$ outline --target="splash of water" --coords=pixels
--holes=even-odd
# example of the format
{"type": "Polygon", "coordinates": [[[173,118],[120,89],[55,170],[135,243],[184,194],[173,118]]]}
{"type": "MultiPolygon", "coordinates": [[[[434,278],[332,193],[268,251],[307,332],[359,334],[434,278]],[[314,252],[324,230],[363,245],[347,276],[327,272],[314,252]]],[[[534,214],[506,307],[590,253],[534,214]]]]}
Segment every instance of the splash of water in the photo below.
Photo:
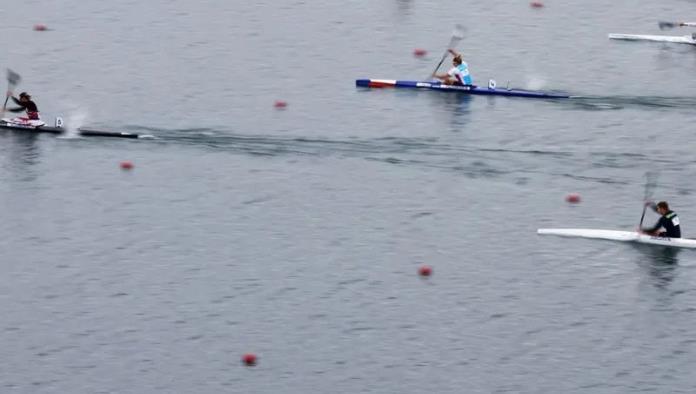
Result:
{"type": "Polygon", "coordinates": [[[84,125],[88,115],[87,111],[84,109],[77,109],[79,110],[70,111],[68,115],[65,120],[65,132],[62,138],[80,138],[79,128],[84,125]]]}
{"type": "Polygon", "coordinates": [[[533,90],[542,90],[546,85],[546,80],[543,78],[539,76],[530,76],[528,80],[526,85],[528,89],[533,90]]]}

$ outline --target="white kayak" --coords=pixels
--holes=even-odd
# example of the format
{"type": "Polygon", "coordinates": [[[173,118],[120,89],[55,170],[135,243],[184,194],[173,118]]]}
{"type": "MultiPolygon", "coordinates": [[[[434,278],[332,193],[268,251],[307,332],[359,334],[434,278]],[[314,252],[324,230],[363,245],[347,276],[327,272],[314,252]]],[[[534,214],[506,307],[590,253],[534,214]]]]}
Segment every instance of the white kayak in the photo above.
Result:
{"type": "MultiPolygon", "coordinates": [[[[20,117],[15,118],[4,118],[0,119],[0,123],[18,126],[31,127],[39,127],[44,126],[47,124],[40,120],[32,120],[20,117]]],[[[61,118],[56,118],[59,119],[61,118]]],[[[62,123],[62,118],[61,121],[62,123]]]]}
{"type": "Polygon", "coordinates": [[[631,242],[654,245],[682,248],[692,248],[696,249],[696,239],[676,238],[672,238],[653,236],[636,232],[611,230],[591,229],[538,229],[537,233],[540,235],[553,235],[567,237],[574,237],[609,240],[623,242],[631,242]]]}
{"type": "Polygon", "coordinates": [[[676,43],[689,44],[696,45],[696,41],[693,35],[679,36],[651,35],[620,34],[609,34],[610,39],[620,40],[641,41],[668,42],[672,43],[676,43]]]}

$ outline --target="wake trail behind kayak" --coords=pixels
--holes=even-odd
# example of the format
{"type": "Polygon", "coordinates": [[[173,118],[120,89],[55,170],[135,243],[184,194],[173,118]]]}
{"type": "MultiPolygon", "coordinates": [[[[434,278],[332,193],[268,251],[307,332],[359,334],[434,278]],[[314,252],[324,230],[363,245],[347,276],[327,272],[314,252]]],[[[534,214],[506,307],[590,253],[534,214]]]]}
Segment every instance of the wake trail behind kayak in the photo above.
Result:
{"type": "Polygon", "coordinates": [[[696,97],[680,96],[675,96],[671,97],[667,96],[592,96],[594,95],[582,96],[570,96],[571,102],[575,105],[583,109],[592,110],[618,110],[633,107],[649,107],[657,109],[665,109],[676,108],[693,109],[696,105],[696,97]]]}

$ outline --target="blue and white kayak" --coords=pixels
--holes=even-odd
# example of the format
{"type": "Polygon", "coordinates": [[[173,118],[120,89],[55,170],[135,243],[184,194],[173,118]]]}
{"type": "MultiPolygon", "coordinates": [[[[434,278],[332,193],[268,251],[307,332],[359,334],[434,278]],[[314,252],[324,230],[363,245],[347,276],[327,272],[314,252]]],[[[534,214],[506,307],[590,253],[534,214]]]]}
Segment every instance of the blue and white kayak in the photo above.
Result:
{"type": "Polygon", "coordinates": [[[549,99],[567,99],[571,97],[567,94],[551,92],[526,90],[522,89],[498,88],[492,79],[487,87],[482,87],[473,85],[469,86],[443,84],[442,82],[423,81],[389,80],[381,79],[357,79],[355,85],[359,87],[376,88],[401,88],[422,89],[451,92],[457,92],[466,94],[477,95],[504,96],[549,99]]]}

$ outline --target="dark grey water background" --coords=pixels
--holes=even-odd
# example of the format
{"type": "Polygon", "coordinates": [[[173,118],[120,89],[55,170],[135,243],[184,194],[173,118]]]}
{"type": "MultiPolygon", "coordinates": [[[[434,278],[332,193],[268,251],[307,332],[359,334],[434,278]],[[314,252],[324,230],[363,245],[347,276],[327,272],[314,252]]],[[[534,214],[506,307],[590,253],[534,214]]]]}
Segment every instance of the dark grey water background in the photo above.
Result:
{"type": "Polygon", "coordinates": [[[662,250],[607,242],[537,237],[538,227],[635,228],[640,215],[644,172],[660,170],[657,198],[669,200],[682,219],[685,235],[696,236],[694,125],[696,118],[696,49],[686,46],[608,41],[607,33],[658,34],[657,20],[696,19],[696,4],[687,1],[637,2],[547,2],[545,9],[531,9],[527,2],[417,1],[67,1],[20,1],[1,5],[3,47],[0,65],[18,70],[47,118],[62,114],[68,122],[152,134],[155,140],[122,141],[41,136],[2,132],[0,140],[0,393],[367,393],[534,393],[695,392],[696,253],[665,255],[662,250]],[[464,23],[469,31],[460,46],[478,83],[494,77],[499,85],[560,90],[593,98],[559,102],[446,95],[428,92],[358,90],[355,78],[423,79],[436,63],[455,23],[464,23]],[[260,355],[257,368],[243,368],[238,360],[245,351],[260,355]],[[424,282],[415,273],[422,262],[434,266],[434,276],[424,282]],[[573,207],[562,201],[567,192],[580,192],[583,202],[573,207]],[[425,60],[410,56],[416,46],[431,51],[425,60]],[[134,171],[119,171],[120,160],[134,161],[134,171]],[[285,112],[272,108],[276,98],[289,101],[285,112]],[[51,31],[31,32],[33,23],[46,23],[51,31]]]}

